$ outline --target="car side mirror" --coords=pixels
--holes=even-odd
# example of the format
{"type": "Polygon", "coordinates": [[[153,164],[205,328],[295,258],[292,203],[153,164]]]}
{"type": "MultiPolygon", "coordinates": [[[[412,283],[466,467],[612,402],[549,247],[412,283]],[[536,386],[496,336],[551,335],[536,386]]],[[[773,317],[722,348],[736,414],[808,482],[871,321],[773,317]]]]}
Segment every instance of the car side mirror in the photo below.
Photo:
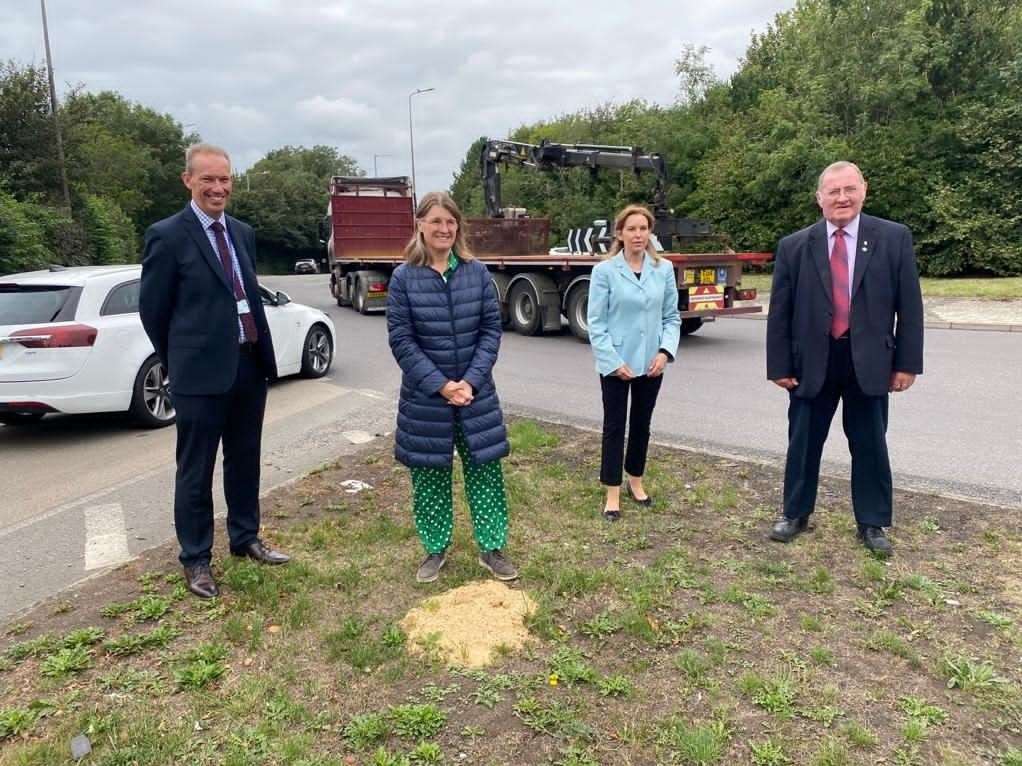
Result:
{"type": "Polygon", "coordinates": [[[276,301],[276,305],[280,306],[285,305],[291,302],[291,298],[287,294],[282,291],[276,291],[275,296],[276,301]]]}

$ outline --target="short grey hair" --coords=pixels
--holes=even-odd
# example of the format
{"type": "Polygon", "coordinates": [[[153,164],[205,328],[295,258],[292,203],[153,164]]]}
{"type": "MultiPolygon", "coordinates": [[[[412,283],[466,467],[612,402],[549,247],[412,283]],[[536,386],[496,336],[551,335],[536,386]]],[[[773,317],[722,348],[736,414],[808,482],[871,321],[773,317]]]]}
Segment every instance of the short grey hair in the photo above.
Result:
{"type": "Polygon", "coordinates": [[[190,174],[193,170],[193,158],[199,154],[210,154],[222,156],[230,163],[230,156],[226,150],[218,146],[211,144],[202,142],[198,142],[188,146],[185,152],[185,172],[190,174]]]}
{"type": "Polygon", "coordinates": [[[821,191],[824,178],[829,174],[836,171],[844,170],[849,168],[854,169],[858,176],[860,181],[865,185],[865,179],[859,167],[852,162],[841,160],[832,163],[825,168],[820,174],[818,178],[817,191],[821,191]]]}

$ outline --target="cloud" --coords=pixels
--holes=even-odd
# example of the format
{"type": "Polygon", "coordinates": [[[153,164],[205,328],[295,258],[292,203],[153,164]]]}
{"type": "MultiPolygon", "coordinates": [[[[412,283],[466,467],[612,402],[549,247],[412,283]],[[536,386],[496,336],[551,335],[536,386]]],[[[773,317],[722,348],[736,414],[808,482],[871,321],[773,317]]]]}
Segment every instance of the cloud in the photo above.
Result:
{"type": "MultiPolygon", "coordinates": [[[[179,0],[171,4],[158,0],[91,0],[87,3],[50,2],[48,11],[57,82],[61,89],[80,83],[90,90],[109,89],[171,115],[231,151],[239,170],[280,145],[331,144],[371,171],[375,154],[381,174],[409,174],[408,94],[419,87],[437,90],[413,98],[416,170],[420,189],[446,188],[472,142],[481,135],[500,137],[520,125],[600,104],[640,98],[663,104],[673,102],[679,86],[672,67],[684,43],[710,46],[709,60],[722,78],[734,71],[754,31],[763,31],[776,13],[794,6],[794,0],[733,0],[727,3],[685,4],[663,0],[634,0],[630,3],[594,3],[581,0],[517,0],[513,8],[486,0],[434,0],[431,4],[398,0],[179,0]]],[[[3,23],[0,27],[0,49],[5,57],[38,64],[44,57],[38,4],[1,0],[3,23]]]]}

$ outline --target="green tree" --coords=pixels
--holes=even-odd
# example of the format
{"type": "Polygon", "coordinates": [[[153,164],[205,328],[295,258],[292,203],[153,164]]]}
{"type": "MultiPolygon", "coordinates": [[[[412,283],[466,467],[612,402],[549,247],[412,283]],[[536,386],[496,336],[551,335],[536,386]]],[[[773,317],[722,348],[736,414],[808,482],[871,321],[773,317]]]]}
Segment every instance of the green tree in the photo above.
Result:
{"type": "Polygon", "coordinates": [[[35,194],[58,200],[60,196],[59,167],[56,160],[55,132],[50,112],[46,69],[32,65],[19,66],[14,60],[0,65],[0,177],[10,194],[19,199],[35,194]]]}

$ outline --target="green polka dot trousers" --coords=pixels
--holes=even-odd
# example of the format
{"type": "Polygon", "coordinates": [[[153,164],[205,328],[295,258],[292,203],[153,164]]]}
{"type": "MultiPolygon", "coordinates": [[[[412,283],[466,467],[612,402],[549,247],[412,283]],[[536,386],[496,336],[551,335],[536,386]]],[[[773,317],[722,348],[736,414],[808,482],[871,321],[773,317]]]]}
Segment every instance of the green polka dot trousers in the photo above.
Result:
{"type": "MultiPolygon", "coordinates": [[[[504,549],[507,540],[508,510],[500,459],[479,465],[473,461],[460,424],[455,422],[455,444],[461,460],[465,481],[465,489],[477,543],[482,551],[504,549]]],[[[422,543],[429,554],[440,554],[451,544],[453,526],[452,468],[411,467],[414,521],[422,543]]]]}

